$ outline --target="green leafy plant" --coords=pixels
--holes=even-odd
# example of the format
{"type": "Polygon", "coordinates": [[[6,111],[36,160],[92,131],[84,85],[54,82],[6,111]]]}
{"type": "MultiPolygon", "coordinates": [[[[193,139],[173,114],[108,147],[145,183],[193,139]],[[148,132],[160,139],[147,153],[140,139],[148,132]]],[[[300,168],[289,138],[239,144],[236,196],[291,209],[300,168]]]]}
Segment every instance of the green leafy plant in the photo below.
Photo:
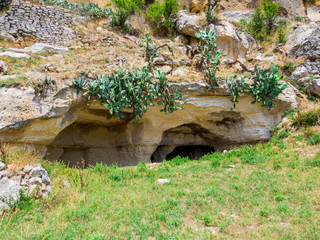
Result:
{"type": "Polygon", "coordinates": [[[217,44],[215,43],[216,39],[216,35],[214,30],[206,30],[202,31],[198,32],[200,33],[196,33],[196,37],[204,41],[199,46],[202,56],[204,60],[205,68],[204,72],[205,78],[207,84],[212,87],[217,86],[217,84],[220,78],[216,76],[216,74],[219,70],[219,66],[221,62],[220,60],[222,57],[227,55],[228,54],[221,53],[217,48],[217,44]]]}
{"type": "Polygon", "coordinates": [[[93,2],[83,3],[71,3],[66,0],[39,0],[40,3],[50,5],[54,5],[62,7],[70,10],[78,14],[91,17],[91,18],[96,19],[106,18],[109,17],[110,13],[110,9],[106,9],[98,7],[98,4],[93,2]]]}
{"type": "Polygon", "coordinates": [[[320,134],[316,133],[311,134],[310,136],[308,136],[307,140],[307,144],[310,145],[318,145],[316,144],[320,143],[320,134]]]}
{"type": "Polygon", "coordinates": [[[151,70],[154,65],[154,59],[160,55],[160,51],[163,47],[167,46],[170,52],[173,54],[173,52],[171,48],[168,44],[164,44],[158,47],[153,43],[149,34],[151,32],[148,30],[147,29],[145,37],[147,39],[141,43],[142,45],[145,49],[145,58],[148,63],[148,69],[151,70]]]}
{"type": "Polygon", "coordinates": [[[2,0],[0,3],[0,12],[8,9],[10,4],[11,4],[12,0],[2,0]]]}
{"type": "Polygon", "coordinates": [[[111,20],[111,25],[114,26],[119,26],[125,29],[127,28],[126,23],[127,19],[128,21],[131,15],[137,12],[141,12],[142,7],[144,6],[145,2],[144,0],[134,0],[130,1],[126,0],[112,0],[112,3],[116,6],[116,10],[109,9],[109,13],[111,20]]]}
{"type": "Polygon", "coordinates": [[[213,24],[215,20],[213,13],[216,8],[216,4],[217,4],[219,0],[208,0],[208,3],[206,4],[208,7],[207,11],[206,9],[205,12],[208,25],[213,24]]]}
{"type": "Polygon", "coordinates": [[[278,29],[277,31],[278,33],[278,42],[280,43],[284,43],[282,44],[286,43],[287,39],[287,35],[285,31],[285,27],[281,24],[278,29]]]}
{"type": "Polygon", "coordinates": [[[158,34],[165,35],[170,35],[174,33],[174,29],[175,25],[174,20],[179,9],[179,1],[177,0],[164,0],[163,4],[158,2],[158,1],[152,4],[150,4],[145,14],[146,18],[150,21],[153,26],[158,34]]]}
{"type": "Polygon", "coordinates": [[[132,73],[128,70],[120,69],[116,74],[112,74],[108,76],[98,76],[97,79],[89,83],[82,89],[86,91],[84,97],[93,99],[100,100],[102,105],[109,109],[110,114],[118,118],[125,118],[124,111],[127,108],[132,109],[131,117],[138,121],[147,110],[147,106],[154,106],[154,100],[157,100],[157,104],[163,106],[160,112],[171,113],[174,111],[182,109],[178,104],[184,104],[184,102],[180,100],[182,96],[178,89],[175,92],[169,85],[165,73],[161,73],[160,71],[155,71],[151,74],[146,67],[141,68],[136,68],[132,73]]]}
{"type": "Polygon", "coordinates": [[[46,75],[42,83],[35,85],[34,88],[36,96],[38,96],[40,98],[45,98],[47,96],[48,92],[49,91],[53,89],[53,88],[56,84],[54,79],[48,78],[46,75]]]}
{"type": "Polygon", "coordinates": [[[238,102],[238,96],[243,96],[244,92],[248,91],[245,88],[244,79],[241,77],[237,78],[237,75],[233,76],[235,77],[227,78],[227,83],[228,87],[231,97],[231,102],[233,103],[233,107],[232,105],[231,110],[233,110],[238,102]]]}
{"type": "Polygon", "coordinates": [[[271,1],[272,0],[263,0],[262,4],[257,8],[256,12],[252,15],[252,19],[251,20],[248,24],[248,30],[253,36],[253,37],[262,41],[266,38],[265,37],[269,35],[274,31],[280,11],[279,6],[279,4],[271,1]]]}
{"type": "Polygon", "coordinates": [[[77,89],[79,94],[80,90],[82,90],[89,82],[88,78],[86,76],[82,75],[82,76],[77,77],[75,81],[73,81],[73,87],[77,89]]]}
{"type": "Polygon", "coordinates": [[[272,62],[271,67],[265,70],[260,70],[256,64],[255,71],[253,79],[253,82],[250,86],[250,90],[251,94],[254,99],[253,104],[257,103],[262,102],[262,106],[267,108],[269,111],[276,104],[272,101],[287,87],[287,84],[282,84],[278,83],[284,78],[279,73],[279,66],[275,66],[272,62]]]}
{"type": "Polygon", "coordinates": [[[19,193],[18,200],[16,201],[13,199],[12,198],[8,199],[1,198],[0,200],[8,204],[10,211],[14,212],[15,211],[19,209],[20,210],[27,209],[31,208],[34,201],[35,200],[33,196],[29,195],[22,190],[20,190],[19,193]]]}
{"type": "Polygon", "coordinates": [[[286,75],[289,76],[295,71],[296,67],[293,63],[289,62],[285,62],[281,67],[282,72],[286,75]]]}
{"type": "Polygon", "coordinates": [[[296,115],[292,117],[292,125],[299,128],[300,127],[314,126],[318,121],[320,117],[320,109],[312,109],[306,112],[297,111],[297,113],[296,115]]]}

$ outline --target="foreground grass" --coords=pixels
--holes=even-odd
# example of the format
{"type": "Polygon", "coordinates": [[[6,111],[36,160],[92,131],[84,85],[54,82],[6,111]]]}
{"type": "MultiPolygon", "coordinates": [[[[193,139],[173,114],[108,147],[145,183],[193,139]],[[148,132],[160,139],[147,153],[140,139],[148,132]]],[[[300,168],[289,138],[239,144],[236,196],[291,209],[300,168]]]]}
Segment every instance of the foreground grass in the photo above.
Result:
{"type": "Polygon", "coordinates": [[[254,147],[245,146],[223,154],[216,153],[205,156],[199,161],[190,161],[185,158],[180,158],[152,167],[141,164],[137,167],[133,167],[121,169],[114,166],[108,167],[99,165],[84,171],[85,179],[88,179],[88,185],[81,190],[78,170],[68,168],[58,163],[44,163],[53,182],[53,194],[46,200],[34,200],[14,212],[5,213],[0,220],[0,239],[259,239],[318,239],[320,235],[320,176],[319,171],[320,163],[319,156],[303,160],[298,153],[281,140],[273,139],[273,143],[261,144],[254,147]],[[165,185],[156,185],[156,178],[168,178],[171,182],[165,185]],[[64,185],[65,179],[72,185],[68,189],[64,185]]]}

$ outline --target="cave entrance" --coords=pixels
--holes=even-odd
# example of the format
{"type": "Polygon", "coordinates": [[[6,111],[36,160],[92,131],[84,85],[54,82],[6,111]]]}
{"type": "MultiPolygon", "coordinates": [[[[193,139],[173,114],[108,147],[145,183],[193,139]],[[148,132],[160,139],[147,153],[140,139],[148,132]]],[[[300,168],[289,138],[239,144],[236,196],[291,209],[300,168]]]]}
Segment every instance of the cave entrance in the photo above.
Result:
{"type": "Polygon", "coordinates": [[[166,156],[166,160],[171,160],[176,157],[178,156],[183,157],[187,157],[190,159],[195,160],[199,160],[202,156],[215,152],[215,149],[213,147],[209,146],[203,146],[198,145],[194,146],[179,146],[175,147],[173,151],[166,156]]]}
{"type": "Polygon", "coordinates": [[[163,133],[162,140],[153,153],[150,159],[153,163],[157,162],[161,162],[164,160],[171,160],[177,156],[184,157],[188,157],[193,160],[197,160],[203,156],[217,150],[221,150],[221,146],[225,146],[226,142],[218,136],[212,133],[207,129],[203,127],[198,124],[190,123],[192,124],[184,124],[168,130],[163,133]]]}

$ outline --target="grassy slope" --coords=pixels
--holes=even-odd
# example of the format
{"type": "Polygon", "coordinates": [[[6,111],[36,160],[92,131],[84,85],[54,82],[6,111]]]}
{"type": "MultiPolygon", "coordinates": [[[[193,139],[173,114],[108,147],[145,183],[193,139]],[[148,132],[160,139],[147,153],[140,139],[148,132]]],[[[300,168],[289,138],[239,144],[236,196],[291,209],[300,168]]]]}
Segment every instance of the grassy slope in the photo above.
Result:
{"type": "Polygon", "coordinates": [[[301,159],[299,153],[281,140],[274,139],[272,143],[237,149],[224,154],[216,153],[205,157],[200,161],[185,161],[178,158],[170,162],[151,167],[142,165],[123,169],[111,167],[97,166],[84,172],[90,172],[90,184],[81,191],[76,170],[69,169],[59,164],[45,164],[53,183],[53,194],[46,200],[32,200],[32,203],[15,212],[6,213],[0,220],[0,239],[208,239],[212,238],[235,239],[317,239],[320,234],[320,225],[319,206],[320,196],[319,188],[320,178],[319,169],[320,163],[317,158],[301,159]],[[156,186],[155,181],[157,177],[171,179],[169,184],[156,186]],[[64,188],[63,180],[68,180],[71,184],[71,188],[64,188]]]}

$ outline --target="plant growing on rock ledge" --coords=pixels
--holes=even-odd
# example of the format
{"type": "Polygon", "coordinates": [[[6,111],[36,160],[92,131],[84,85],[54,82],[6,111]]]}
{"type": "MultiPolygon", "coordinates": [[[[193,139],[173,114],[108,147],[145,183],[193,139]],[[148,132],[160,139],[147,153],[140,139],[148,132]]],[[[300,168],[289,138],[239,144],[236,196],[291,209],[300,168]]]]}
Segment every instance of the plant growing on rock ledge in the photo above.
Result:
{"type": "Polygon", "coordinates": [[[253,82],[250,86],[250,90],[251,94],[254,99],[253,104],[257,102],[262,102],[262,106],[267,108],[269,110],[276,105],[273,101],[287,86],[287,84],[280,84],[279,81],[283,80],[283,76],[279,75],[279,66],[275,66],[272,62],[271,67],[265,70],[260,70],[256,64],[255,71],[253,79],[253,82]]]}
{"type": "Polygon", "coordinates": [[[253,79],[253,83],[249,85],[249,87],[245,87],[244,81],[241,77],[237,79],[236,75],[232,78],[227,79],[227,82],[231,97],[231,102],[233,102],[232,110],[234,109],[235,105],[238,101],[238,96],[242,96],[245,93],[250,93],[254,99],[251,104],[253,104],[262,102],[262,107],[266,107],[269,110],[275,106],[274,100],[287,86],[287,84],[282,84],[278,82],[284,78],[279,73],[279,66],[275,66],[271,62],[271,67],[265,70],[259,70],[258,65],[255,66],[255,71],[253,79]]]}
{"type": "Polygon", "coordinates": [[[204,31],[200,31],[200,33],[196,33],[196,37],[199,38],[204,41],[204,44],[200,44],[199,47],[201,51],[202,56],[204,60],[205,68],[204,72],[206,83],[212,87],[217,86],[217,84],[220,78],[216,76],[216,74],[219,70],[219,66],[221,62],[220,60],[223,56],[227,56],[227,54],[221,53],[217,48],[217,44],[215,43],[216,39],[216,35],[214,30],[206,30],[204,31]]]}
{"type": "Polygon", "coordinates": [[[244,92],[248,92],[249,91],[245,89],[244,80],[242,77],[239,77],[238,79],[237,75],[234,75],[234,77],[228,78],[227,79],[227,83],[231,98],[231,102],[233,103],[233,106],[229,109],[233,110],[238,102],[238,96],[243,96],[244,92]]]}
{"type": "Polygon", "coordinates": [[[160,71],[154,71],[153,75],[146,67],[141,68],[136,68],[132,73],[128,70],[120,69],[116,74],[112,74],[108,76],[98,76],[97,79],[82,88],[87,91],[86,92],[83,97],[99,100],[103,106],[109,109],[110,114],[118,118],[125,118],[124,112],[126,108],[133,109],[131,117],[138,121],[147,110],[147,106],[154,106],[154,101],[157,100],[157,104],[164,106],[160,111],[167,113],[171,113],[174,111],[182,109],[178,104],[184,104],[184,102],[180,100],[182,96],[179,90],[174,91],[168,84],[165,73],[161,73],[160,71]]]}

